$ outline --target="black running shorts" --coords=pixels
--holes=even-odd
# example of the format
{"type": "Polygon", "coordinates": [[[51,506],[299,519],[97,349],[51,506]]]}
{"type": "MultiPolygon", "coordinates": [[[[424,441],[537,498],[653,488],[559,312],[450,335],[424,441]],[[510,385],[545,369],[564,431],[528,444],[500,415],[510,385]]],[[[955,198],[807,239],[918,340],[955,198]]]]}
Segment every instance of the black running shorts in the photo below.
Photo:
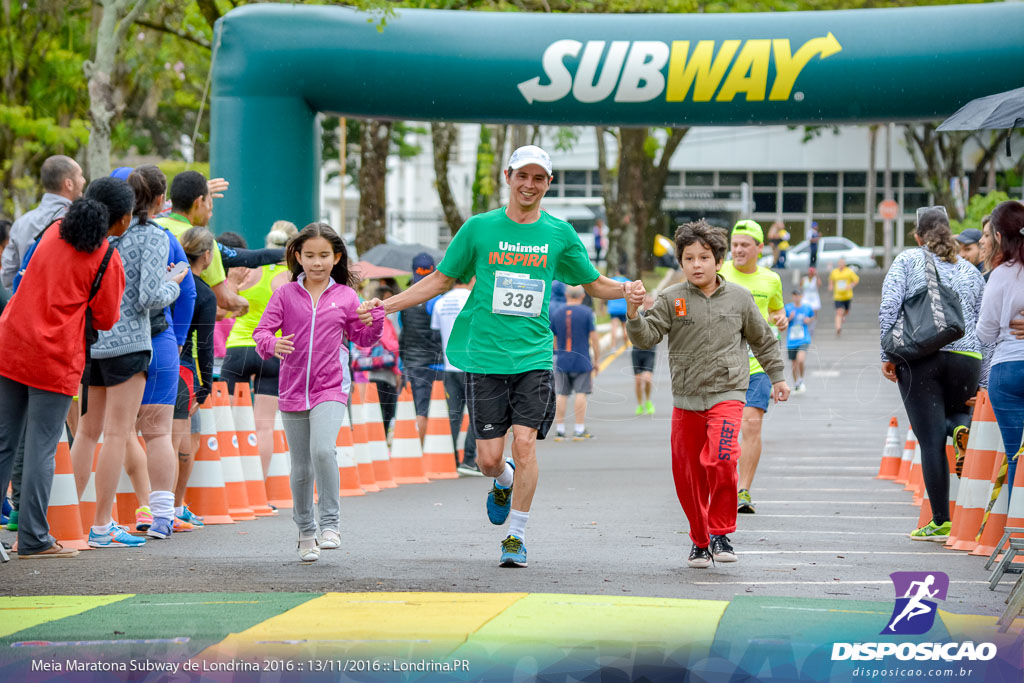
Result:
{"type": "Polygon", "coordinates": [[[279,374],[280,361],[275,356],[264,360],[258,354],[255,347],[229,347],[220,370],[220,379],[227,383],[229,392],[233,394],[236,382],[248,383],[253,378],[254,393],[259,395],[278,396],[279,374]]]}
{"type": "Polygon", "coordinates": [[[537,439],[544,439],[552,424],[555,413],[555,396],[553,384],[553,374],[551,370],[534,370],[516,374],[489,374],[467,373],[467,390],[472,409],[476,439],[502,438],[514,424],[537,430],[537,439]]]}

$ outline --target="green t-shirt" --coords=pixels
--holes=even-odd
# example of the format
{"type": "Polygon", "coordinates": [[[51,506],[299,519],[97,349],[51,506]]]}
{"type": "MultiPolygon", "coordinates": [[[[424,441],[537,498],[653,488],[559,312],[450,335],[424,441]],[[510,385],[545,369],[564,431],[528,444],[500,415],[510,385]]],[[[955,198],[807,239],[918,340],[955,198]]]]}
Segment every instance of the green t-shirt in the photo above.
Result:
{"type": "MultiPolygon", "coordinates": [[[[221,258],[220,250],[214,245],[211,264],[203,271],[201,277],[209,286],[213,287],[225,281],[226,277],[221,258]]],[[[173,213],[166,217],[156,219],[155,222],[171,231],[179,240],[183,234],[193,226],[182,216],[173,213]]]]}
{"type": "Polygon", "coordinates": [[[601,276],[591,263],[585,247],[572,226],[542,211],[539,221],[523,225],[509,219],[502,208],[469,219],[456,234],[438,268],[444,275],[468,282],[474,275],[477,279],[469,298],[455,322],[446,350],[449,361],[463,371],[490,374],[515,374],[533,370],[548,370],[552,368],[553,340],[548,317],[551,283],[556,279],[570,285],[587,284],[601,276]]]}
{"type": "MultiPolygon", "coordinates": [[[[749,274],[741,272],[735,268],[732,261],[726,261],[719,272],[726,281],[743,287],[750,291],[764,319],[772,325],[768,312],[785,308],[781,279],[778,274],[768,268],[760,267],[753,273],[749,274]]],[[[751,375],[765,372],[751,352],[749,360],[749,371],[751,375]]]]}

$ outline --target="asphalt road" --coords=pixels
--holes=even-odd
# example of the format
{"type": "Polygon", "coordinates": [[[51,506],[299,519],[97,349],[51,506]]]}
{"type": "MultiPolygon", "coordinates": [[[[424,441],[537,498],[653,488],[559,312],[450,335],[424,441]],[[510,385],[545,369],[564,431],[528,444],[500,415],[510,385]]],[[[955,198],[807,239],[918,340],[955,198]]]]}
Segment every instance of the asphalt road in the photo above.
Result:
{"type": "MultiPolygon", "coordinates": [[[[891,600],[894,592],[887,575],[898,570],[939,570],[950,574],[951,586],[944,609],[962,613],[999,615],[1012,580],[1008,577],[995,593],[987,590],[983,559],[906,538],[917,522],[918,509],[899,485],[875,479],[890,416],[899,416],[901,440],[907,425],[895,386],[880,376],[878,352],[877,310],[881,273],[865,275],[841,339],[832,333],[831,308],[824,309],[808,361],[808,391],[769,411],[764,432],[764,452],[753,490],[758,514],[740,516],[738,530],[731,536],[741,561],[707,570],[688,569],[685,562],[690,546],[685,518],[675,496],[669,467],[670,385],[663,347],[656,367],[656,416],[635,417],[629,353],[621,355],[598,379],[587,424],[597,438],[585,443],[543,441],[540,446],[541,478],[527,531],[530,567],[518,570],[498,568],[499,544],[507,531],[488,524],[483,506],[490,480],[467,478],[407,486],[342,501],[342,549],[324,552],[319,563],[300,564],[295,552],[296,530],[288,511],[252,522],[206,528],[165,541],[150,540],[143,549],[93,550],[67,561],[16,561],[0,566],[0,593],[9,595],[142,593],[188,591],[511,591],[720,599],[749,595],[891,600]]],[[[14,534],[4,531],[0,536],[12,542],[14,534]]]]}

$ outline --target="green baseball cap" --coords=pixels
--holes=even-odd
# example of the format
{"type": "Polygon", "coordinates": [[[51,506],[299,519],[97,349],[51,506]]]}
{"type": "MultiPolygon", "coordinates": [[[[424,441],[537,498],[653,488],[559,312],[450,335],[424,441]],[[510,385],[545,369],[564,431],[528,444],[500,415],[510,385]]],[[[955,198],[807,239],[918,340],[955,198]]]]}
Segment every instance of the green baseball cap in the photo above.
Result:
{"type": "Polygon", "coordinates": [[[762,228],[757,222],[748,219],[742,220],[736,223],[733,229],[733,235],[738,234],[745,235],[750,237],[760,244],[764,242],[764,236],[762,228]]]}

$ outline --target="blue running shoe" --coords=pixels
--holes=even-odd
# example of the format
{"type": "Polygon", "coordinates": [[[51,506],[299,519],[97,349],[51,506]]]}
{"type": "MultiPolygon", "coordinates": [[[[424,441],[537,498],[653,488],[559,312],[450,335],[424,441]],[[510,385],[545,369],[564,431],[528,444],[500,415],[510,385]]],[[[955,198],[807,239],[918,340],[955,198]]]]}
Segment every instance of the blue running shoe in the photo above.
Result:
{"type": "Polygon", "coordinates": [[[200,527],[204,526],[203,518],[196,515],[188,508],[187,503],[183,507],[183,514],[177,517],[182,521],[189,523],[196,527],[200,527]]]}
{"type": "MultiPolygon", "coordinates": [[[[495,525],[501,525],[506,521],[510,511],[512,492],[512,487],[504,488],[498,485],[495,481],[490,492],[488,493],[486,505],[488,517],[491,523],[495,525]]],[[[515,465],[511,459],[505,459],[514,471],[515,465]]]]}
{"type": "Polygon", "coordinates": [[[511,567],[523,568],[527,567],[527,553],[523,540],[516,536],[509,535],[501,543],[502,553],[499,565],[502,567],[513,568],[511,567]]]}
{"type": "Polygon", "coordinates": [[[147,535],[154,538],[163,539],[169,538],[173,532],[173,518],[154,517],[152,523],[147,531],[147,535]]]}
{"type": "Polygon", "coordinates": [[[146,541],[144,537],[137,537],[132,535],[123,527],[116,525],[112,525],[110,531],[106,534],[97,534],[90,528],[88,541],[88,545],[95,548],[117,548],[136,547],[144,545],[146,541]]]}
{"type": "Polygon", "coordinates": [[[13,507],[8,498],[4,496],[0,505],[0,526],[4,526],[8,524],[10,515],[13,510],[13,507]]]}

